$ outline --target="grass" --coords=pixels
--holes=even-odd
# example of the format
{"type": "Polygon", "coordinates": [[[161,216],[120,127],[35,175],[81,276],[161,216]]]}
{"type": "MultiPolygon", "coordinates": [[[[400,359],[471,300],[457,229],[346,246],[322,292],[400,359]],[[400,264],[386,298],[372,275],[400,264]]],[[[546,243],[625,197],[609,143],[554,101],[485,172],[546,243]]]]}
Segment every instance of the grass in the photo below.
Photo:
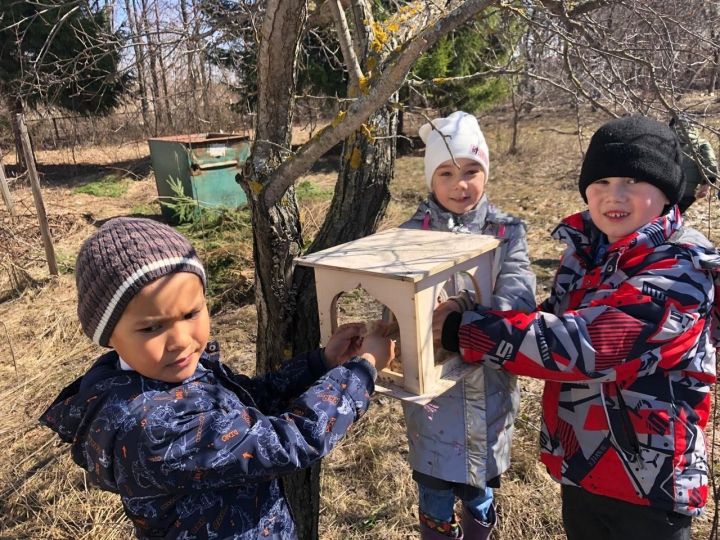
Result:
{"type": "Polygon", "coordinates": [[[75,264],[77,253],[72,252],[68,252],[62,249],[57,249],[55,252],[57,266],[60,274],[74,274],[75,264]]]}
{"type": "Polygon", "coordinates": [[[74,188],[73,193],[86,194],[98,197],[118,198],[126,194],[128,190],[130,181],[121,176],[110,174],[99,180],[87,183],[74,188]]]}
{"type": "Polygon", "coordinates": [[[309,180],[301,180],[296,187],[296,198],[300,204],[319,200],[326,201],[330,201],[332,198],[334,190],[330,188],[309,180]]]}
{"type": "Polygon", "coordinates": [[[159,203],[154,202],[152,203],[143,203],[137,204],[132,206],[131,211],[131,215],[139,217],[149,217],[161,215],[161,211],[159,203]]]}
{"type": "Polygon", "coordinates": [[[208,274],[207,298],[211,314],[217,313],[228,303],[241,306],[254,299],[252,248],[252,229],[250,213],[247,208],[233,209],[211,209],[201,208],[195,215],[194,220],[177,227],[191,242],[195,246],[208,274]]]}

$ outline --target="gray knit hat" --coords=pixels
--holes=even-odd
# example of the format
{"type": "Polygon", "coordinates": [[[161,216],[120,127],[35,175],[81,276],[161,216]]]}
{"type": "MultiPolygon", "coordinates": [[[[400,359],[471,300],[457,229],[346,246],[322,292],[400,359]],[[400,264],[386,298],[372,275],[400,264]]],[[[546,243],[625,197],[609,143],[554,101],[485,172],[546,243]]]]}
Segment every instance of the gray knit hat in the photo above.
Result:
{"type": "Polygon", "coordinates": [[[131,299],[147,284],[163,276],[177,272],[190,272],[199,276],[205,289],[206,285],[205,271],[193,248],[185,237],[167,225],[148,219],[120,217],[109,220],[94,234],[84,242],[77,257],[75,271],[78,296],[78,315],[84,332],[97,344],[107,347],[114,328],[131,299]]]}

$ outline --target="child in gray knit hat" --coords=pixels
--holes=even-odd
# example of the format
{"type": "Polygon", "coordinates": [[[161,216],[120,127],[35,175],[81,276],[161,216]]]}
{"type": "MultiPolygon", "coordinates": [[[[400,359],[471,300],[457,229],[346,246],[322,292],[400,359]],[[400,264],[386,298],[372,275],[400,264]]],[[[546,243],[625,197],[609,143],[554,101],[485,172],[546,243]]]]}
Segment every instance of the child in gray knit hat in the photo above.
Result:
{"type": "Polygon", "coordinates": [[[185,238],[170,227],[147,219],[117,218],[107,222],[82,245],[77,261],[78,314],[84,331],[95,343],[113,349],[96,360],[88,372],[62,391],[40,420],[69,444],[73,460],[85,470],[95,485],[120,495],[126,515],[133,521],[138,538],[296,538],[295,528],[278,476],[307,467],[326,455],[367,408],[377,372],[393,357],[393,345],[378,324],[374,333],[366,335],[365,323],[343,325],[323,349],[299,355],[277,372],[254,378],[236,374],[220,362],[217,344],[209,341],[210,325],[205,296],[206,273],[193,248],[185,238]]]}

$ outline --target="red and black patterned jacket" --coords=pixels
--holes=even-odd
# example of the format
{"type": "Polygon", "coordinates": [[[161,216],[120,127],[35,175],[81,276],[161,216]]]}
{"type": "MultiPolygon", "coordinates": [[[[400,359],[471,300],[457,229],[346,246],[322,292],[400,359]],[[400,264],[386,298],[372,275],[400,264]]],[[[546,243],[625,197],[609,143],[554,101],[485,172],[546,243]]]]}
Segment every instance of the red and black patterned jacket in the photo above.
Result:
{"type": "Polygon", "coordinates": [[[683,228],[677,207],[608,247],[601,257],[596,250],[601,236],[586,212],[567,217],[552,234],[568,244],[556,274],[550,298],[532,313],[480,309],[464,313],[458,336],[464,361],[485,363],[518,374],[546,380],[542,403],[541,459],[554,479],[564,484],[575,485],[593,493],[641,505],[648,505],[689,515],[698,515],[706,503],[708,488],[708,467],[704,429],[708,419],[711,401],[710,386],[715,380],[715,348],[717,333],[716,279],[720,265],[720,255],[698,231],[683,228]]]}

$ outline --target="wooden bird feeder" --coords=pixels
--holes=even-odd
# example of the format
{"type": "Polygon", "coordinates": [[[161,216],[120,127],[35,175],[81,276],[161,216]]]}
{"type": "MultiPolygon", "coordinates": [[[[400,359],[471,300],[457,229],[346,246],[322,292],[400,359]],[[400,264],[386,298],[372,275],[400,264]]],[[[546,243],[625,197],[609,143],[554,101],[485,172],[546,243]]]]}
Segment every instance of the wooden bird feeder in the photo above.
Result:
{"type": "Polygon", "coordinates": [[[440,363],[436,363],[432,332],[432,314],[445,283],[459,272],[469,272],[475,277],[482,298],[491,298],[499,240],[493,236],[419,230],[392,229],[298,258],[297,264],[314,267],[322,343],[326,343],[337,328],[337,302],[342,293],[361,288],[390,309],[397,320],[400,332],[402,373],[386,368],[379,373],[376,390],[394,397],[423,404],[450,387],[476,367],[462,363],[458,355],[451,355],[440,363]]]}

